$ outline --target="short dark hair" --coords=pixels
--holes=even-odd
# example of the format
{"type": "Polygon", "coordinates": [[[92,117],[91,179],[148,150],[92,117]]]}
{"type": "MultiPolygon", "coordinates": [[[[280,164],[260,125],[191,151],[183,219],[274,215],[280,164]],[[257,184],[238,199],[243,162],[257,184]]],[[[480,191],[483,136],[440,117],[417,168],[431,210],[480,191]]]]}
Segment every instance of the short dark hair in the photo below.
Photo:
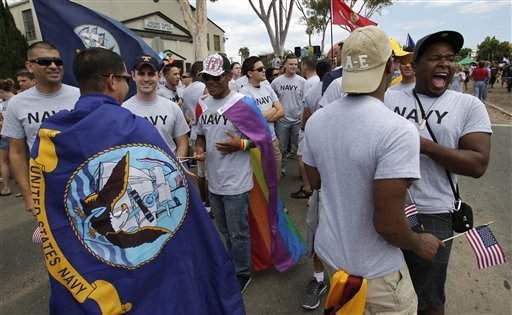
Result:
{"type": "Polygon", "coordinates": [[[331,71],[332,65],[330,60],[328,59],[322,59],[317,62],[316,69],[317,74],[320,79],[321,80],[322,80],[325,74],[331,71]]]}
{"type": "Polygon", "coordinates": [[[247,75],[248,71],[249,71],[253,70],[254,66],[254,64],[261,60],[259,57],[255,56],[250,56],[244,60],[242,67],[242,72],[241,70],[242,75],[247,75]]]}
{"type": "Polygon", "coordinates": [[[240,65],[240,63],[235,61],[236,62],[231,63],[230,68],[232,71],[235,65],[240,65]]]}
{"type": "Polygon", "coordinates": [[[180,66],[175,62],[174,62],[170,64],[165,64],[162,69],[162,74],[165,76],[170,70],[170,69],[174,67],[179,69],[180,70],[181,70],[180,66]]]}
{"type": "Polygon", "coordinates": [[[30,56],[33,50],[40,48],[50,50],[54,50],[59,52],[60,53],[59,49],[56,46],[49,42],[45,41],[37,41],[28,46],[27,51],[27,59],[30,59],[29,55],[30,56]]]}
{"type": "Polygon", "coordinates": [[[315,70],[316,72],[317,61],[315,57],[307,56],[301,59],[303,60],[301,61],[302,65],[307,67],[307,68],[311,70],[315,70]]]}
{"type": "Polygon", "coordinates": [[[11,79],[0,79],[0,90],[13,93],[15,92],[15,82],[11,79]]]}
{"type": "Polygon", "coordinates": [[[298,59],[298,57],[294,54],[289,54],[285,56],[284,63],[286,64],[289,59],[298,59]]]}
{"type": "Polygon", "coordinates": [[[199,73],[203,70],[203,62],[201,61],[197,61],[193,63],[190,69],[190,73],[192,78],[193,78],[193,81],[196,81],[199,73]]]}
{"type": "Polygon", "coordinates": [[[97,47],[85,49],[79,52],[75,57],[73,65],[73,71],[82,92],[103,92],[105,88],[106,75],[111,74],[122,74],[125,70],[125,65],[120,55],[110,50],[97,47]]]}
{"type": "Polygon", "coordinates": [[[274,68],[270,67],[266,69],[265,72],[266,79],[270,82],[274,79],[273,75],[273,71],[276,70],[280,71],[279,70],[278,68],[274,68]]]}
{"type": "Polygon", "coordinates": [[[25,77],[31,80],[34,80],[34,74],[26,69],[20,69],[22,70],[18,70],[15,75],[15,78],[20,77],[25,77]]]}

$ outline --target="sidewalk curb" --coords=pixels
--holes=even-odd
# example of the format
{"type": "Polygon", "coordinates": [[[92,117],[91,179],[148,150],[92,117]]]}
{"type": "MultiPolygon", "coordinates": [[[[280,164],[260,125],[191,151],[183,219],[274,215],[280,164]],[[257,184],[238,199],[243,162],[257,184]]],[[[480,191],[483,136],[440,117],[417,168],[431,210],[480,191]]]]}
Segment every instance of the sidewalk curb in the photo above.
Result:
{"type": "Polygon", "coordinates": [[[507,115],[512,117],[512,113],[506,110],[501,107],[498,106],[491,103],[485,102],[486,105],[507,115]]]}

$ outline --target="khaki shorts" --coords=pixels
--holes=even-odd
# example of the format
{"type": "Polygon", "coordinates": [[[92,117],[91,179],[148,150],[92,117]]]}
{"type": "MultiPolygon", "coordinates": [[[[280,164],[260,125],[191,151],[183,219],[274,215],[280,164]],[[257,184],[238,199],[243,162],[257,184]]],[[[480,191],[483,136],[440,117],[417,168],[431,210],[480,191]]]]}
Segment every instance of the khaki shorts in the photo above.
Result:
{"type": "MultiPolygon", "coordinates": [[[[368,284],[368,290],[364,315],[413,315],[417,314],[417,309],[418,301],[409,273],[407,265],[405,265],[398,271],[390,273],[381,277],[367,280],[368,284]]],[[[324,263],[330,278],[335,271],[329,265],[324,263]]]]}

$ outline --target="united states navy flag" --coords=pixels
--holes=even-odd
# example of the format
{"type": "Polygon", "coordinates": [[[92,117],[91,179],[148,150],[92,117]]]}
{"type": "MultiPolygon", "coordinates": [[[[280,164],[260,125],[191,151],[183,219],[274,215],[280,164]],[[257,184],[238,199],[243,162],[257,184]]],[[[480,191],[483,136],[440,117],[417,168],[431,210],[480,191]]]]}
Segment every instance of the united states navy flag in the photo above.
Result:
{"type": "Polygon", "coordinates": [[[31,187],[46,265],[50,275],[51,291],[50,314],[157,314],[245,314],[239,285],[233,266],[214,226],[180,164],[153,126],[144,119],[133,115],[107,95],[85,95],[80,98],[72,112],[63,111],[46,120],[42,125],[32,151],[30,166],[31,187]]]}
{"type": "Polygon", "coordinates": [[[111,18],[68,0],[32,0],[43,39],[53,44],[60,50],[65,69],[69,69],[64,74],[64,83],[76,86],[78,85],[72,73],[71,68],[77,49],[100,47],[113,50],[122,56],[129,70],[131,70],[137,57],[143,55],[149,55],[160,61],[159,55],[139,37],[133,33],[121,23],[111,18]]]}

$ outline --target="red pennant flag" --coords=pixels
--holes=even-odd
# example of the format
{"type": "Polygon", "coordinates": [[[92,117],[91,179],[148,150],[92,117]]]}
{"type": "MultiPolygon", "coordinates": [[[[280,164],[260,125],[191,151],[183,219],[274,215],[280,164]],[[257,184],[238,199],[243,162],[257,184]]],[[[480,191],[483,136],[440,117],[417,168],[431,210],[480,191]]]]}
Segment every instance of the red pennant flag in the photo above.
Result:
{"type": "Polygon", "coordinates": [[[356,13],[342,0],[331,0],[331,9],[332,23],[338,25],[345,25],[349,27],[351,31],[359,27],[367,26],[372,25],[378,25],[369,19],[362,16],[356,13]]]}

